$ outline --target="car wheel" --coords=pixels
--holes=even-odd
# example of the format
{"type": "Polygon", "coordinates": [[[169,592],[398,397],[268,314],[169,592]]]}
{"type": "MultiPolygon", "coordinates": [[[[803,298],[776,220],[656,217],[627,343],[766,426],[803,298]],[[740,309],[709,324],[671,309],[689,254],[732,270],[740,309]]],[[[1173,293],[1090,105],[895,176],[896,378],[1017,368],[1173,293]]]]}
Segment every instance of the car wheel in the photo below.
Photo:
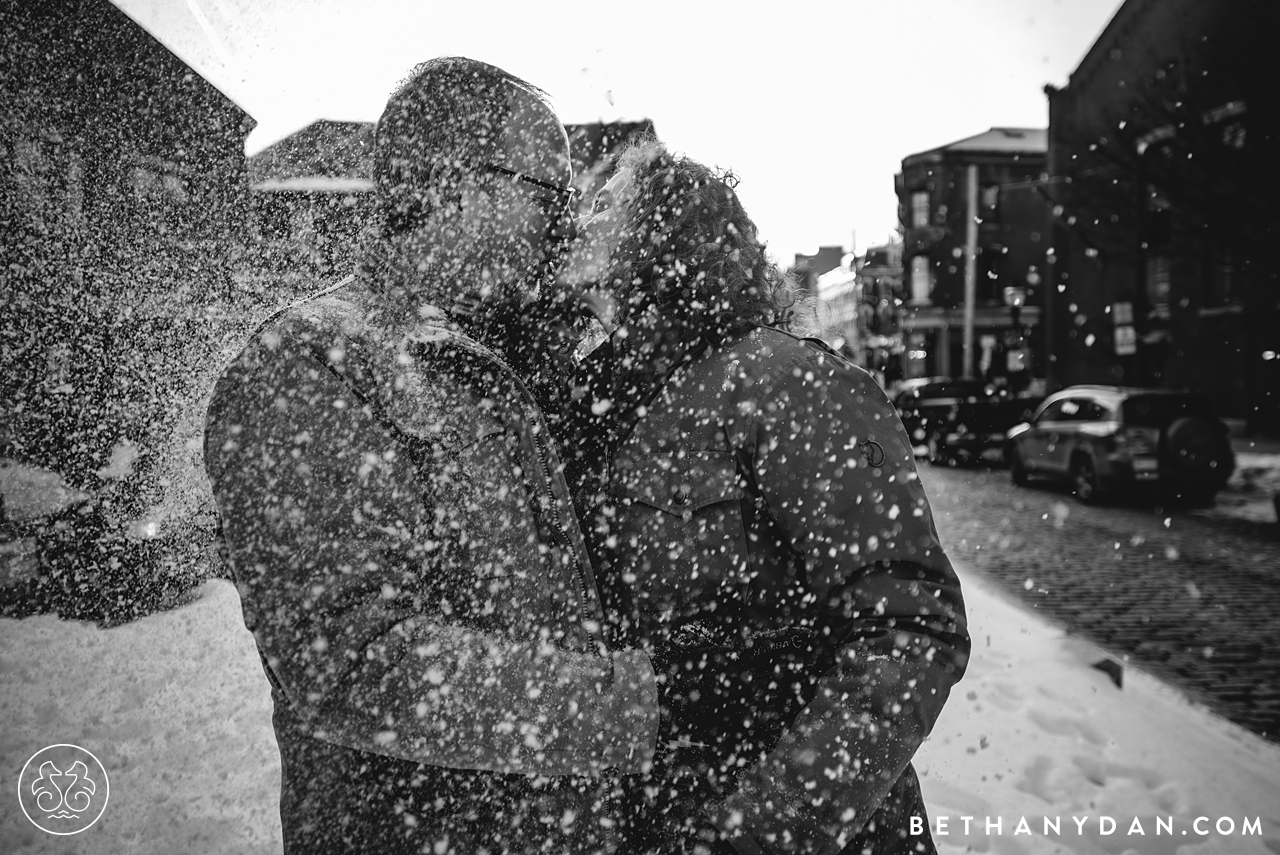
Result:
{"type": "Polygon", "coordinates": [[[1101,500],[1102,492],[1095,468],[1091,459],[1084,455],[1079,455],[1072,461],[1071,472],[1073,490],[1078,500],[1085,504],[1096,504],[1101,500]]]}
{"type": "Polygon", "coordinates": [[[1163,446],[1168,461],[1175,469],[1207,486],[1220,487],[1230,477],[1232,465],[1230,446],[1225,437],[1208,422],[1200,418],[1184,417],[1171,422],[1165,433],[1163,446]]]}
{"type": "Polygon", "coordinates": [[[1009,464],[1011,480],[1014,485],[1019,486],[1027,486],[1029,479],[1024,460],[1020,451],[1014,445],[1009,452],[1009,464]]]}

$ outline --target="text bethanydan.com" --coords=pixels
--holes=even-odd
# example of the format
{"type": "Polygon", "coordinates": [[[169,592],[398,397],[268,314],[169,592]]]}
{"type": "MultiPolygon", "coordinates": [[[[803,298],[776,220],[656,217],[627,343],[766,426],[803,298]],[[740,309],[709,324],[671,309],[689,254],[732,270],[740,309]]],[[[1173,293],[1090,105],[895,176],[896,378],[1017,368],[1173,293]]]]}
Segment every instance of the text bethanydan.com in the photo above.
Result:
{"type": "MultiPolygon", "coordinates": [[[[1215,833],[1221,836],[1261,836],[1260,817],[1176,817],[1172,816],[1122,817],[1099,815],[1039,817],[959,816],[937,815],[927,825],[934,836],[969,835],[1002,836],[1007,833],[1032,835],[1038,833],[1045,837],[1074,836],[1193,836],[1206,837],[1215,833]]],[[[909,821],[912,836],[925,833],[926,818],[914,815],[909,821]]]]}

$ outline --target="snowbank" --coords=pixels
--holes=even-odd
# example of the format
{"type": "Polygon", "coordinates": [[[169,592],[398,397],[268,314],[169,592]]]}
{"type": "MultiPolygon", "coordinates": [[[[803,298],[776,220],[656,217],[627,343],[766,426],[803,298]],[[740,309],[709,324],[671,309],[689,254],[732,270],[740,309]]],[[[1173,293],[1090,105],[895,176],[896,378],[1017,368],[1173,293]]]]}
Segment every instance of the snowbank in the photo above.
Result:
{"type": "Polygon", "coordinates": [[[969,670],[954,692],[929,741],[917,755],[917,766],[932,820],[947,816],[947,835],[934,834],[942,855],[967,851],[1005,853],[1251,853],[1280,852],[1280,748],[1193,704],[1170,686],[1130,666],[1123,668],[1123,689],[1091,664],[1108,657],[1100,648],[1066,633],[989,588],[982,578],[962,572],[975,652],[969,670]],[[1060,834],[1044,837],[1044,818],[1060,817],[1060,834]],[[1262,835],[1244,836],[1243,818],[1258,819],[1262,835]],[[1232,818],[1235,832],[1222,836],[1213,829],[1222,817],[1232,818]],[[1102,816],[1115,820],[1115,832],[1105,836],[1099,833],[1102,816]],[[1022,817],[1033,834],[1014,834],[1022,817]],[[1157,836],[1157,817],[1174,829],[1157,836]],[[1137,817],[1145,835],[1128,833],[1137,817]],[[962,816],[974,817],[966,834],[962,816]],[[1071,817],[1084,818],[1083,834],[1071,817]]]}
{"type": "Polygon", "coordinates": [[[276,853],[282,849],[278,815],[279,761],[270,722],[270,698],[250,635],[244,627],[234,586],[225,581],[205,583],[197,602],[112,629],[48,617],[0,621],[0,815],[0,853],[36,853],[276,853]],[[65,742],[77,744],[96,754],[110,775],[110,798],[103,817],[91,828],[73,837],[52,837],[31,826],[19,808],[14,789],[25,761],[45,745],[65,742]]]}
{"type": "Polygon", "coordinates": [[[1236,451],[1236,469],[1224,490],[1218,494],[1212,507],[1192,511],[1197,516],[1242,519],[1257,523],[1277,523],[1277,507],[1275,497],[1280,496],[1280,454],[1251,451],[1236,451]]]}
{"type": "MultiPolygon", "coordinates": [[[[274,853],[280,850],[278,807],[279,766],[270,723],[270,699],[232,584],[212,580],[189,606],[109,630],[47,618],[0,621],[0,806],[0,851],[8,853],[102,852],[274,853]],[[71,741],[96,753],[111,775],[111,800],[100,822],[75,838],[52,838],[31,826],[18,808],[12,788],[26,759],[48,744],[71,741]]],[[[967,851],[1006,853],[1073,852],[1234,853],[1280,852],[1280,746],[1271,745],[1193,705],[1157,680],[1126,667],[1123,690],[1089,664],[1103,657],[1100,650],[1071,638],[996,594],[971,573],[963,573],[975,644],[974,660],[917,762],[932,817],[948,816],[948,835],[935,837],[944,854],[967,851]],[[1055,842],[1040,835],[1043,817],[1061,816],[1062,834],[1055,842]],[[1096,833],[1100,816],[1112,816],[1120,827],[1106,838],[1096,833]],[[1219,817],[1233,817],[1236,832],[1225,837],[1212,832],[1219,817]],[[1259,817],[1262,836],[1241,835],[1244,817],[1259,817]],[[1175,835],[1156,836],[1156,816],[1174,821],[1175,835]],[[1197,835],[1191,824],[1199,816],[1209,817],[1208,835],[1197,835]],[[1126,835],[1134,817],[1141,817],[1147,836],[1126,835]],[[1017,820],[1025,815],[1035,835],[1015,835],[1017,820]],[[1077,834],[1071,816],[1089,817],[1085,835],[1077,834]],[[1001,819],[1001,834],[984,830],[986,818],[1001,819]],[[961,816],[977,817],[964,835],[961,816]]]]}

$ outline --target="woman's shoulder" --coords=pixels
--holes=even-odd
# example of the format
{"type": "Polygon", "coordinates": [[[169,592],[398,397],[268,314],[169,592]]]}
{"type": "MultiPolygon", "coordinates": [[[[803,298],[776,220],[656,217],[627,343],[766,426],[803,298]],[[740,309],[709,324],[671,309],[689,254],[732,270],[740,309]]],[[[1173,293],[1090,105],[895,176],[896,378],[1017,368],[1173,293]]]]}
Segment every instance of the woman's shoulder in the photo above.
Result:
{"type": "Polygon", "coordinates": [[[721,352],[720,359],[740,376],[750,376],[755,383],[787,388],[800,385],[814,390],[832,382],[847,390],[879,397],[884,395],[873,375],[858,366],[821,339],[804,337],[770,327],[757,327],[732,343],[721,352]]]}
{"type": "Polygon", "coordinates": [[[264,377],[281,377],[299,372],[335,380],[344,376],[367,374],[370,365],[394,355],[394,342],[389,341],[388,332],[368,323],[366,309],[348,293],[333,289],[327,289],[274,311],[258,323],[231,362],[231,367],[264,377]]]}
{"type": "Polygon", "coordinates": [[[347,279],[337,284],[277,308],[261,319],[253,326],[249,339],[249,344],[265,342],[271,345],[286,340],[307,341],[317,338],[329,338],[341,335],[344,327],[349,325],[353,318],[360,317],[355,305],[340,289],[349,283],[347,279]]]}
{"type": "Polygon", "coordinates": [[[800,336],[775,328],[762,326],[753,329],[731,343],[725,350],[725,355],[730,359],[748,360],[764,369],[776,369],[795,363],[810,363],[835,368],[856,368],[854,364],[821,339],[800,336]]]}
{"type": "Polygon", "coordinates": [[[735,360],[745,359],[762,366],[768,366],[778,359],[801,355],[806,351],[800,338],[772,327],[756,326],[729,340],[714,353],[721,358],[735,360]]]}

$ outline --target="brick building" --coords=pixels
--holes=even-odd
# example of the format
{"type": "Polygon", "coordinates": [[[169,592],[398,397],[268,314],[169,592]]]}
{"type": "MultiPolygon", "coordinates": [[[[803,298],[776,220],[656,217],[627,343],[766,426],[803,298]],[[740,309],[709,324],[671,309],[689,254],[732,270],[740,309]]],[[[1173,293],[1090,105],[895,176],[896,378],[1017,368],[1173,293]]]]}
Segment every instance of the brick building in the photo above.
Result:
{"type": "Polygon", "coordinates": [[[7,416],[0,428],[0,455],[46,466],[81,484],[95,484],[112,451],[127,445],[141,450],[140,466],[173,427],[194,366],[205,365],[216,346],[205,332],[204,306],[226,294],[246,205],[244,142],[255,122],[232,101],[107,0],[3,1],[0,8],[6,55],[0,73],[5,108],[0,114],[0,140],[8,166],[0,190],[6,252],[2,283],[0,404],[7,416]]]}
{"type": "Polygon", "coordinates": [[[905,376],[946,375],[961,376],[964,364],[965,273],[971,173],[976,180],[972,198],[977,208],[973,363],[976,376],[1019,374],[1023,386],[1042,371],[1039,360],[1027,359],[1028,349],[1040,343],[1042,279],[1049,239],[1049,209],[1040,189],[1046,165],[1046,132],[1042,129],[995,127],[986,132],[904,158],[895,183],[904,238],[903,271],[906,304],[900,318],[907,358],[905,376]]]}
{"type": "Polygon", "coordinates": [[[903,271],[903,244],[896,242],[868,248],[864,256],[859,258],[856,267],[860,301],[859,310],[859,322],[861,329],[859,343],[863,353],[862,365],[879,373],[887,387],[903,377],[905,355],[901,327],[902,306],[905,302],[903,271]]]}
{"type": "Polygon", "coordinates": [[[1280,115],[1269,57],[1280,30],[1280,5],[1268,0],[1129,0],[1122,5],[1062,88],[1049,87],[1049,191],[1055,202],[1054,257],[1049,276],[1057,319],[1053,329],[1054,380],[1057,385],[1091,382],[1188,387],[1208,395],[1223,414],[1248,420],[1255,427],[1280,432],[1280,214],[1280,115]]]}

